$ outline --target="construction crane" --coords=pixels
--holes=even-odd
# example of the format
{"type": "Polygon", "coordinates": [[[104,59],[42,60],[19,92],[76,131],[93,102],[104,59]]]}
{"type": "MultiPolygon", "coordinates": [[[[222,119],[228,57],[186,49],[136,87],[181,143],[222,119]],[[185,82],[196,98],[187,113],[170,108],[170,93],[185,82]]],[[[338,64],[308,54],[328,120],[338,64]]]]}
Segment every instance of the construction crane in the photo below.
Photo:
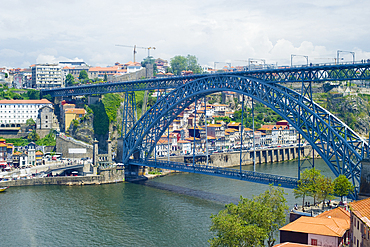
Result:
{"type": "Polygon", "coordinates": [[[136,56],[135,54],[137,53],[136,49],[144,49],[148,50],[148,57],[150,57],[150,50],[153,49],[155,50],[157,48],[153,47],[139,47],[135,45],[134,46],[122,45],[115,45],[117,46],[124,47],[133,48],[133,59],[135,63],[136,61],[136,56]]]}

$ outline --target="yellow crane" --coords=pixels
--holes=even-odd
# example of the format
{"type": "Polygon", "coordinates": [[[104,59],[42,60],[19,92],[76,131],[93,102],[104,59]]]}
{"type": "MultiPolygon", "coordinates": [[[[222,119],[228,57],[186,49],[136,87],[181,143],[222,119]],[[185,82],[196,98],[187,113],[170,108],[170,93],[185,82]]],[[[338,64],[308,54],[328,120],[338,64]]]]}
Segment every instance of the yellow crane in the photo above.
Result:
{"type": "Polygon", "coordinates": [[[136,49],[144,49],[148,50],[148,58],[150,55],[150,50],[153,49],[155,50],[157,48],[153,47],[139,47],[135,45],[134,46],[124,45],[115,45],[117,46],[124,47],[133,48],[133,58],[134,62],[136,62],[135,55],[137,53],[136,49]]]}

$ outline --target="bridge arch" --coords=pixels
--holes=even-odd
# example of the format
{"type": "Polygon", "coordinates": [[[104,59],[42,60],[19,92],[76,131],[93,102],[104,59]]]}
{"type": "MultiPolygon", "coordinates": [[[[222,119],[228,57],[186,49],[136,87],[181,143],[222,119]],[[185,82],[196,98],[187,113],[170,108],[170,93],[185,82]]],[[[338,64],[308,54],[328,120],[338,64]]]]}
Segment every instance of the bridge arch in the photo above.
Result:
{"type": "Polygon", "coordinates": [[[343,174],[352,182],[357,190],[359,186],[361,171],[361,162],[368,148],[368,144],[356,133],[345,124],[329,112],[308,98],[282,85],[248,77],[233,75],[214,75],[191,81],[175,89],[160,100],[140,118],[123,140],[123,155],[122,160],[125,165],[131,155],[140,151],[141,158],[145,159],[149,157],[160,137],[176,117],[187,107],[198,99],[210,94],[223,91],[233,91],[250,97],[269,107],[286,120],[305,138],[323,159],[336,176],[343,174]]]}

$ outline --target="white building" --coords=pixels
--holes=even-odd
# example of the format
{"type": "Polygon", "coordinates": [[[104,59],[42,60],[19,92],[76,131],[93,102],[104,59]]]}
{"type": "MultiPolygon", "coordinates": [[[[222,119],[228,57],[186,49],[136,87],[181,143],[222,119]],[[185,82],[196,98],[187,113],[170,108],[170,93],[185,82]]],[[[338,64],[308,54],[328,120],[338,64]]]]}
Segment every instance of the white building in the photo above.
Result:
{"type": "Polygon", "coordinates": [[[39,100],[0,100],[0,127],[20,127],[20,124],[25,124],[28,119],[32,118],[36,123],[39,112],[39,108],[40,109],[45,106],[50,106],[48,107],[53,108],[53,104],[46,99],[39,100]]]}
{"type": "Polygon", "coordinates": [[[32,68],[32,88],[42,89],[43,88],[50,88],[61,87],[63,83],[63,78],[62,69],[60,65],[56,64],[38,64],[33,67],[32,68]]]}

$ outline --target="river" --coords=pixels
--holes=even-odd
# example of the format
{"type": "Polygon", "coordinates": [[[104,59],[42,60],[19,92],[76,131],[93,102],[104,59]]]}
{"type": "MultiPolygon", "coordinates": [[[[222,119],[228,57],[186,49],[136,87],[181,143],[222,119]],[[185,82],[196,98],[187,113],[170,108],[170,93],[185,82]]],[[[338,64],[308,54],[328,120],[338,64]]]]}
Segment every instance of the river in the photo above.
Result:
{"type": "MultiPolygon", "coordinates": [[[[213,234],[209,230],[211,222],[210,216],[217,213],[224,208],[224,203],[237,202],[240,196],[251,198],[253,195],[257,195],[266,190],[269,186],[235,180],[196,174],[176,173],[153,179],[148,181],[144,184],[122,183],[91,186],[53,186],[11,187],[4,193],[0,194],[0,230],[0,246],[209,246],[207,240],[211,238],[213,234]]],[[[256,171],[291,176],[297,176],[297,161],[256,165],[256,171]]],[[[321,170],[323,175],[333,176],[330,170],[322,160],[315,160],[315,167],[321,170]]],[[[289,206],[300,203],[302,199],[295,199],[291,189],[285,189],[289,206]]],[[[242,167],[249,170],[254,167],[242,167]]]]}

